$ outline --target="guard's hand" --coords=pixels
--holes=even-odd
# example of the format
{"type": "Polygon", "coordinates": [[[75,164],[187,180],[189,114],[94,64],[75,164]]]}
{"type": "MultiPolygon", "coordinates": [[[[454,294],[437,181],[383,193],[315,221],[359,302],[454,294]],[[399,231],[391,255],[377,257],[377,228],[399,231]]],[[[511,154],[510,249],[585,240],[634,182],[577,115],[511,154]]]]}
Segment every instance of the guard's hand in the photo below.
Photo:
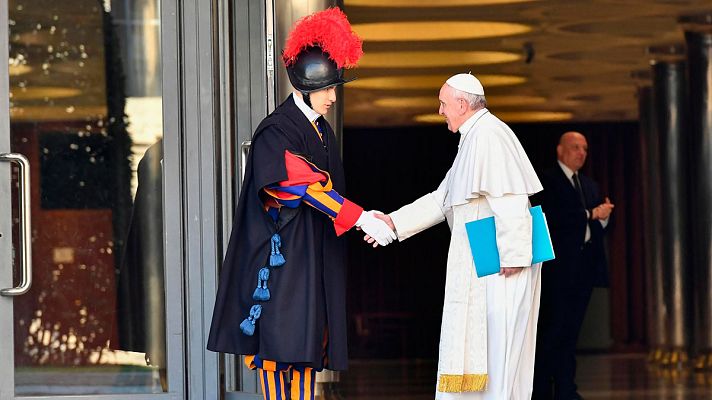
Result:
{"type": "Polygon", "coordinates": [[[592,211],[592,219],[597,220],[603,220],[607,219],[610,215],[615,205],[609,201],[611,200],[606,196],[604,203],[603,203],[596,207],[592,211]]]}
{"type": "Polygon", "coordinates": [[[370,240],[363,239],[370,243],[374,240],[376,244],[374,247],[378,245],[385,246],[389,244],[396,239],[396,235],[386,222],[381,219],[375,217],[376,213],[372,211],[367,212],[363,212],[356,223],[356,226],[365,232],[369,239],[370,240]]]}
{"type": "MultiPolygon", "coordinates": [[[[379,219],[384,221],[389,227],[393,232],[397,234],[394,223],[391,218],[387,215],[377,210],[373,210],[374,216],[379,219]]],[[[378,243],[374,238],[369,235],[365,235],[363,240],[371,244],[372,244],[374,248],[378,247],[378,243]]]]}
{"type": "Polygon", "coordinates": [[[500,270],[499,275],[503,275],[506,277],[504,278],[509,277],[515,275],[519,273],[523,270],[523,267],[501,267],[500,270]]]}

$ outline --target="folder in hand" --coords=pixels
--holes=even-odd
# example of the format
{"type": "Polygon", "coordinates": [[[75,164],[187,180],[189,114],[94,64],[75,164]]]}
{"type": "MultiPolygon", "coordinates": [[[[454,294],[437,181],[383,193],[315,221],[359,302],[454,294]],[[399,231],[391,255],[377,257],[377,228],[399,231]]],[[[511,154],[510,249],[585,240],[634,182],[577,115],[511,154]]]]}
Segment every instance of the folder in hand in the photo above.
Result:
{"type": "MultiPolygon", "coordinates": [[[[500,260],[496,240],[496,230],[494,217],[490,217],[466,223],[465,225],[477,275],[481,277],[493,274],[498,273],[500,269],[500,260]]],[[[532,216],[532,264],[553,260],[555,257],[545,216],[540,206],[529,208],[532,216]]]]}

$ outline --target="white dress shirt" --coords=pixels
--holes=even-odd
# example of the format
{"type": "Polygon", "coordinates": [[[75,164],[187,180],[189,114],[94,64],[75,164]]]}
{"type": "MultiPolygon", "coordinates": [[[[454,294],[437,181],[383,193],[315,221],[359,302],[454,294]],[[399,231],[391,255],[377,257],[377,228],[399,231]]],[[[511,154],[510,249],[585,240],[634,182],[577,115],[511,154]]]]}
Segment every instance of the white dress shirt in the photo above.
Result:
{"type": "Polygon", "coordinates": [[[309,120],[310,122],[314,123],[321,115],[315,111],[305,103],[303,99],[295,92],[293,92],[293,97],[294,101],[297,106],[309,120]]]}
{"type": "MultiPolygon", "coordinates": [[[[573,175],[578,171],[574,171],[567,166],[559,160],[557,160],[560,167],[574,188],[576,186],[573,180],[573,175]]],[[[591,233],[590,228],[588,224],[586,224],[585,241],[588,242],[591,238],[591,233]]],[[[609,219],[599,220],[604,229],[607,226],[609,219]]],[[[590,219],[590,213],[588,209],[586,209],[586,214],[588,219],[590,219]]]]}

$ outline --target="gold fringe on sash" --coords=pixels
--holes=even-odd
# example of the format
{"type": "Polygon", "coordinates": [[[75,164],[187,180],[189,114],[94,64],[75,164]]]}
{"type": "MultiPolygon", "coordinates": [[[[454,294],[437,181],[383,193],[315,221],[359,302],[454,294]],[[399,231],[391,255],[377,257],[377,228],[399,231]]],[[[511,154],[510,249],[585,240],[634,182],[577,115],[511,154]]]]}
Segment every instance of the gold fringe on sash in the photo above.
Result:
{"type": "Polygon", "coordinates": [[[443,375],[441,374],[439,379],[438,388],[438,392],[451,393],[483,391],[486,389],[488,379],[488,374],[476,374],[454,375],[443,375]]]}

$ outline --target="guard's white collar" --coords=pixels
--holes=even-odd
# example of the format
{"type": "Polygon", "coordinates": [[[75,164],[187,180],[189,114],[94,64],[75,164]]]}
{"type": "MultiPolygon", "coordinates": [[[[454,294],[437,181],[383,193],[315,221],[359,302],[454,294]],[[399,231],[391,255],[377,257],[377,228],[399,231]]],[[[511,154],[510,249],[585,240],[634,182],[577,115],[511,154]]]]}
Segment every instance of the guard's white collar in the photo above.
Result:
{"type": "Polygon", "coordinates": [[[295,92],[293,92],[293,97],[294,101],[297,106],[308,119],[310,122],[314,122],[318,118],[322,116],[306,104],[302,98],[295,92]]]}

